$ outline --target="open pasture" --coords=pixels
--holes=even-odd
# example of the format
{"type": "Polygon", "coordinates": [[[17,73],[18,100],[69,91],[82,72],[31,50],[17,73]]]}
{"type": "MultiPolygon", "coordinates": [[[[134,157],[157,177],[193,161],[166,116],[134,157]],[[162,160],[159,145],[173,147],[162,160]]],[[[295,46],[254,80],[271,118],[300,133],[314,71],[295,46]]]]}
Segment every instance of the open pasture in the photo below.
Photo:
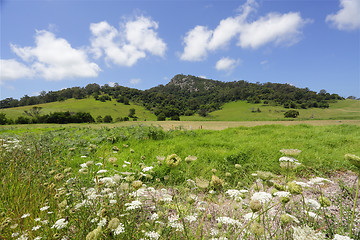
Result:
{"type": "Polygon", "coordinates": [[[315,126],[305,124],[284,126],[276,125],[230,127],[220,131],[184,127],[174,126],[164,125],[164,130],[154,126],[141,125],[114,127],[119,125],[70,125],[66,127],[53,125],[29,126],[6,126],[1,128],[0,189],[0,238],[7,239],[296,239],[344,239],[348,236],[355,240],[360,238],[359,203],[355,204],[357,197],[358,172],[356,156],[360,156],[360,127],[356,124],[323,125],[315,126]]]}

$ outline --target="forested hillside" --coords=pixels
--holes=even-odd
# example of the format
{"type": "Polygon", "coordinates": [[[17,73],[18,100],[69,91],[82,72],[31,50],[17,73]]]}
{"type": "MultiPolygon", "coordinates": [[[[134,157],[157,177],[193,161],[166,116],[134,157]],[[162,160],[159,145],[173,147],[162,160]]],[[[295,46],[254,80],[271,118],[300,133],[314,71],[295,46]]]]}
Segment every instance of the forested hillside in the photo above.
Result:
{"type": "Polygon", "coordinates": [[[129,101],[142,105],[147,109],[154,112],[160,119],[167,117],[175,120],[182,115],[190,116],[196,113],[202,116],[206,116],[210,112],[220,109],[223,104],[229,102],[239,100],[245,100],[251,103],[259,103],[282,106],[286,108],[325,108],[329,107],[329,102],[344,99],[336,94],[330,94],[323,90],[317,93],[306,88],[298,88],[289,84],[269,83],[251,83],[241,80],[242,81],[225,82],[201,78],[189,75],[184,75],[180,74],[173,77],[173,78],[167,85],[160,85],[144,91],[132,88],[124,87],[117,84],[112,87],[108,85],[100,86],[97,83],[89,84],[85,87],[77,87],[69,88],[57,91],[41,92],[40,96],[34,96],[30,97],[26,95],[19,100],[11,98],[7,98],[0,101],[0,108],[8,108],[60,101],[63,101],[70,98],[81,99],[92,96],[97,100],[104,102],[114,99],[120,103],[129,104],[129,101]]]}

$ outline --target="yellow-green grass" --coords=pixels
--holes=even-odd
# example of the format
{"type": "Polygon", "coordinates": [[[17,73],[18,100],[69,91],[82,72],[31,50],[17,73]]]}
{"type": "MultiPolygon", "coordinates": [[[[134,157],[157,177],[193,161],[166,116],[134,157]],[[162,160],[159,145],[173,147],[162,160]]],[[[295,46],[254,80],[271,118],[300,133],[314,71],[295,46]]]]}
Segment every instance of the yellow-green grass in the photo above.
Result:
{"type": "MultiPolygon", "coordinates": [[[[260,104],[251,104],[244,101],[237,101],[235,102],[231,102],[224,105],[221,110],[215,111],[211,113],[206,117],[201,117],[198,115],[181,117],[181,120],[186,121],[210,120],[221,121],[263,121],[286,120],[290,120],[284,118],[284,113],[289,110],[279,106],[275,106],[260,104]],[[256,112],[258,108],[262,112],[256,112]]],[[[330,107],[327,109],[314,108],[308,109],[296,109],[300,113],[297,119],[302,120],[315,120],[338,119],[349,119],[360,120],[360,101],[356,100],[342,100],[335,103],[330,103],[330,107]]]]}
{"type": "Polygon", "coordinates": [[[99,116],[111,115],[114,121],[118,117],[127,117],[131,108],[135,108],[135,114],[139,120],[156,120],[156,116],[141,106],[130,103],[130,105],[124,105],[123,103],[119,103],[114,100],[105,102],[97,101],[91,97],[92,98],[80,99],[68,99],[64,101],[60,102],[56,102],[27,106],[5,109],[0,110],[0,112],[5,113],[7,118],[13,119],[13,120],[20,116],[24,116],[24,111],[32,108],[35,106],[42,107],[41,114],[47,114],[53,112],[60,112],[64,111],[77,112],[88,112],[95,118],[99,116]]]}

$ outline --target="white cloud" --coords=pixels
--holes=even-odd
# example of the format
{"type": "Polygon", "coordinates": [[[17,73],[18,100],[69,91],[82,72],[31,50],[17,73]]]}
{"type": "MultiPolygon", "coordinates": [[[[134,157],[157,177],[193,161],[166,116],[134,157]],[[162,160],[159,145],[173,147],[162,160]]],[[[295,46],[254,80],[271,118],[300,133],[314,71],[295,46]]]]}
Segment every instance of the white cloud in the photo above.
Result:
{"type": "Polygon", "coordinates": [[[335,27],[340,30],[354,30],[360,28],[360,1],[358,0],[340,0],[340,5],[341,9],[335,14],[331,14],[326,17],[326,22],[328,22],[335,27]]]}
{"type": "Polygon", "coordinates": [[[101,57],[104,53],[106,61],[122,66],[132,66],[137,63],[138,60],[146,57],[147,53],[159,56],[164,57],[167,46],[162,39],[158,37],[157,32],[153,31],[158,29],[158,24],[150,18],[147,18],[142,16],[137,18],[133,21],[129,21],[124,24],[122,29],[118,30],[105,21],[97,23],[93,23],[89,26],[92,33],[91,44],[92,48],[91,50],[95,55],[96,58],[101,57]]]}
{"type": "Polygon", "coordinates": [[[224,57],[217,61],[215,68],[219,71],[225,71],[229,73],[233,70],[234,70],[236,66],[238,66],[241,62],[242,61],[238,59],[238,60],[233,59],[226,57],[224,57]]]}
{"type": "Polygon", "coordinates": [[[135,79],[130,79],[129,83],[133,85],[136,85],[140,83],[141,81],[141,79],[137,78],[135,79]]]}
{"type": "Polygon", "coordinates": [[[114,82],[110,82],[107,84],[111,87],[114,87],[118,84],[114,82]]]}
{"type": "Polygon", "coordinates": [[[262,65],[269,63],[268,62],[268,60],[264,60],[259,63],[262,65]]]}
{"type": "Polygon", "coordinates": [[[201,75],[197,77],[201,78],[206,79],[207,79],[207,77],[203,75],[201,75]]]}
{"type": "Polygon", "coordinates": [[[194,61],[200,61],[206,59],[208,51],[213,51],[227,46],[233,38],[238,38],[238,42],[237,45],[243,48],[251,48],[255,49],[272,42],[278,44],[292,45],[299,41],[301,36],[301,30],[305,24],[310,22],[310,20],[303,19],[299,13],[292,13],[292,12],[283,14],[275,13],[271,13],[254,21],[247,20],[252,12],[255,12],[258,5],[254,0],[248,0],[245,4],[240,7],[239,14],[234,17],[229,17],[220,21],[219,25],[213,30],[209,29],[205,26],[197,26],[189,31],[184,38],[184,53],[179,57],[183,60],[194,61]]]}
{"type": "Polygon", "coordinates": [[[8,80],[13,80],[21,78],[28,78],[33,76],[34,75],[34,71],[30,68],[14,59],[0,59],[0,70],[1,68],[0,75],[0,83],[3,83],[8,80]]]}
{"type": "MultiPolygon", "coordinates": [[[[70,44],[63,38],[58,38],[52,33],[44,30],[36,32],[35,40],[36,46],[34,47],[20,47],[13,44],[10,45],[13,52],[29,65],[32,73],[27,75],[28,77],[32,76],[36,76],[44,78],[48,80],[61,80],[66,78],[97,77],[99,71],[101,71],[98,65],[92,62],[89,62],[86,52],[82,50],[72,48],[70,44]]],[[[17,71],[15,67],[13,71],[17,71]]],[[[26,66],[22,64],[23,67],[26,66]]]]}
{"type": "Polygon", "coordinates": [[[207,56],[207,48],[210,38],[212,34],[212,31],[209,31],[206,27],[202,26],[196,26],[195,28],[189,31],[184,39],[185,46],[184,51],[184,53],[180,56],[181,60],[195,61],[199,61],[204,60],[207,56]]]}

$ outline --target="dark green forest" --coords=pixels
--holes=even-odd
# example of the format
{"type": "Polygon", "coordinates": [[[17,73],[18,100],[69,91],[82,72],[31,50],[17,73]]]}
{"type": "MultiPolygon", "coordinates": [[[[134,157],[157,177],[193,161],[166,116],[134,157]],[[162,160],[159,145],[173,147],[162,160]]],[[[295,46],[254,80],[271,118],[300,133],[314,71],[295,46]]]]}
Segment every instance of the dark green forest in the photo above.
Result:
{"type": "Polygon", "coordinates": [[[160,85],[147,90],[140,90],[121,86],[117,84],[112,87],[107,84],[101,86],[95,83],[89,84],[84,87],[75,87],[49,92],[42,91],[40,95],[31,97],[26,95],[19,100],[11,98],[7,98],[0,101],[0,108],[8,108],[60,101],[63,101],[70,98],[81,99],[93,96],[97,100],[105,102],[114,99],[120,103],[127,104],[131,101],[137,104],[142,105],[147,109],[153,112],[160,118],[167,117],[176,120],[179,116],[184,115],[190,116],[196,113],[205,116],[212,111],[220,109],[225,103],[238,100],[245,100],[251,103],[259,103],[273,105],[279,105],[289,109],[324,108],[329,108],[329,103],[344,99],[337,94],[330,94],[323,90],[317,93],[307,88],[298,88],[289,84],[271,83],[250,83],[243,80],[230,82],[225,82],[201,78],[189,75],[177,74],[167,85],[160,85]]]}

